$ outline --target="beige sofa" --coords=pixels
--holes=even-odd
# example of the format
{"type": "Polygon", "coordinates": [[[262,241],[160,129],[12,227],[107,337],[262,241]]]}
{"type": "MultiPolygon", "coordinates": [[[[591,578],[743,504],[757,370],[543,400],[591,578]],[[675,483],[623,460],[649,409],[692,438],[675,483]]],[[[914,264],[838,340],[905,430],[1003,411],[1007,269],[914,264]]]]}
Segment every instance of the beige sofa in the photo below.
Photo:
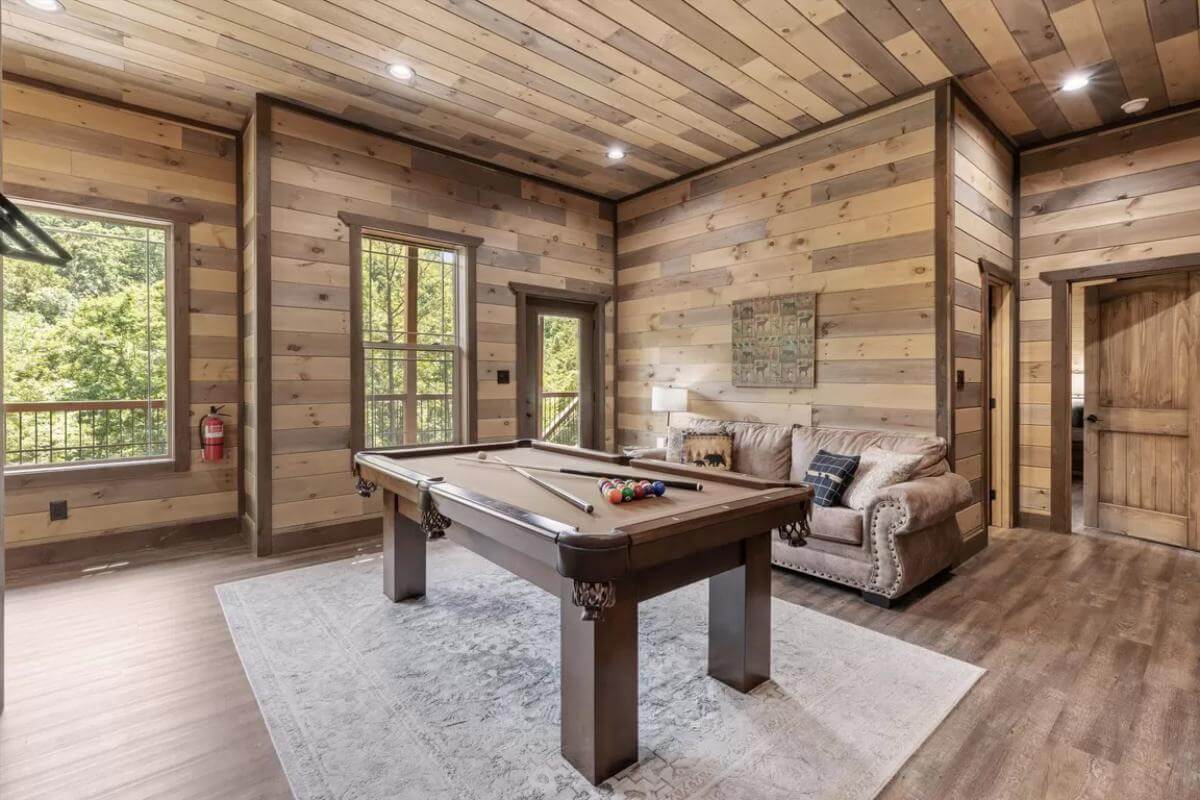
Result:
{"type": "MultiPolygon", "coordinates": [[[[842,506],[814,508],[810,534],[804,546],[797,548],[777,539],[773,543],[773,564],[860,589],[866,601],[885,607],[920,584],[956,563],[961,545],[961,535],[955,513],[971,504],[971,486],[966,479],[949,471],[944,439],[899,433],[696,419],[685,429],[709,432],[727,431],[733,434],[733,468],[740,472],[777,480],[803,481],[807,467],[819,449],[853,456],[872,446],[923,456],[911,480],[882,489],[861,512],[842,506]]],[[[642,452],[638,455],[677,460],[683,429],[670,430],[667,449],[642,452]]]]}

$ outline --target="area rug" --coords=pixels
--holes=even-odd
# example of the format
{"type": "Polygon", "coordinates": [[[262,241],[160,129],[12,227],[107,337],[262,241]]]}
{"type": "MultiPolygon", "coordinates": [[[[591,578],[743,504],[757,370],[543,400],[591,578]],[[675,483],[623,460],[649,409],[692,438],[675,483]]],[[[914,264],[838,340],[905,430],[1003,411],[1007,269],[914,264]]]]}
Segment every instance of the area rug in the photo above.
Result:
{"type": "Polygon", "coordinates": [[[982,669],[786,602],[773,600],[773,679],[745,696],[706,676],[706,588],[703,582],[642,604],[640,611],[640,762],[599,787],[592,787],[559,755],[558,600],[454,544],[438,541],[429,547],[429,596],[395,605],[382,596],[379,556],[336,562],[222,585],[217,589],[229,626],[293,792],[298,799],[378,800],[582,800],[596,797],[647,800],[795,800],[799,798],[866,800],[875,796],[983,674],[982,669]]]}

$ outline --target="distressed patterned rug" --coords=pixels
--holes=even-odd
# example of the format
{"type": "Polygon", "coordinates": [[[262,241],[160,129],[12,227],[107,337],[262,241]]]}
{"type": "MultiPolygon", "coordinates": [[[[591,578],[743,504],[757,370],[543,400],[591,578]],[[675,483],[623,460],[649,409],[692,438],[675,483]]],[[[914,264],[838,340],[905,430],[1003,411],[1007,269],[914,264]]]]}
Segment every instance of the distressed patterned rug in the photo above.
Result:
{"type": "Polygon", "coordinates": [[[642,604],[640,615],[640,762],[598,788],[587,783],[559,756],[558,699],[558,600],[452,543],[436,542],[429,549],[429,598],[394,605],[381,594],[381,563],[377,556],[337,562],[222,585],[217,589],[235,642],[296,798],[452,800],[581,800],[594,797],[657,800],[820,798],[866,800],[875,796],[981,676],[982,669],[777,599],[773,603],[773,680],[745,696],[706,676],[706,587],[700,583],[642,604]]]}

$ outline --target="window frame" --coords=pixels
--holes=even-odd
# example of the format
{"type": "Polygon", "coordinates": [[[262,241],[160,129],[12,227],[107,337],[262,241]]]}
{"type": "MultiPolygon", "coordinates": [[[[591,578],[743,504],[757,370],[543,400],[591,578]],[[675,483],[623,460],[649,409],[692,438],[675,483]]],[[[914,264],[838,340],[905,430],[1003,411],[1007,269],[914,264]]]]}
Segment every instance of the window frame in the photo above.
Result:
{"type": "Polygon", "coordinates": [[[48,190],[43,193],[24,186],[11,200],[21,208],[78,217],[164,229],[167,313],[167,455],[111,459],[55,464],[2,465],[11,488],[29,488],[73,484],[93,480],[124,479],[188,471],[191,465],[190,374],[189,352],[190,348],[189,303],[190,225],[203,219],[203,214],[163,209],[126,202],[80,196],[61,197],[61,193],[48,190]]]}
{"type": "MultiPolygon", "coordinates": [[[[396,240],[404,243],[458,251],[455,334],[457,352],[452,399],[454,435],[445,445],[477,442],[477,400],[476,285],[475,281],[477,250],[483,243],[482,238],[347,212],[340,212],[338,216],[350,231],[351,363],[351,455],[365,449],[365,349],[363,340],[362,255],[364,236],[396,240]]],[[[400,450],[431,445],[401,444],[381,449],[400,450]]]]}

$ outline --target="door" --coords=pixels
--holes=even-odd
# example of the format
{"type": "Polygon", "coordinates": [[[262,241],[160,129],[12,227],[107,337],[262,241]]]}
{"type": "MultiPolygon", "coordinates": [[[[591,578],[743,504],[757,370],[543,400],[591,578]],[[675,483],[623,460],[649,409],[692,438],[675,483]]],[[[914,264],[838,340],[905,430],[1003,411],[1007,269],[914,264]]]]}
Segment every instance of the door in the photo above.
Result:
{"type": "Polygon", "coordinates": [[[598,378],[596,308],[594,304],[550,298],[526,297],[524,304],[524,317],[521,323],[523,348],[518,354],[518,401],[522,407],[519,427],[520,435],[562,444],[592,448],[597,446],[597,409],[601,407],[597,394],[603,383],[598,378]]]}
{"type": "Polygon", "coordinates": [[[1084,517],[1085,525],[1174,545],[1200,549],[1197,521],[1200,462],[1200,373],[1197,323],[1200,319],[1200,273],[1174,273],[1085,287],[1084,517]]]}

